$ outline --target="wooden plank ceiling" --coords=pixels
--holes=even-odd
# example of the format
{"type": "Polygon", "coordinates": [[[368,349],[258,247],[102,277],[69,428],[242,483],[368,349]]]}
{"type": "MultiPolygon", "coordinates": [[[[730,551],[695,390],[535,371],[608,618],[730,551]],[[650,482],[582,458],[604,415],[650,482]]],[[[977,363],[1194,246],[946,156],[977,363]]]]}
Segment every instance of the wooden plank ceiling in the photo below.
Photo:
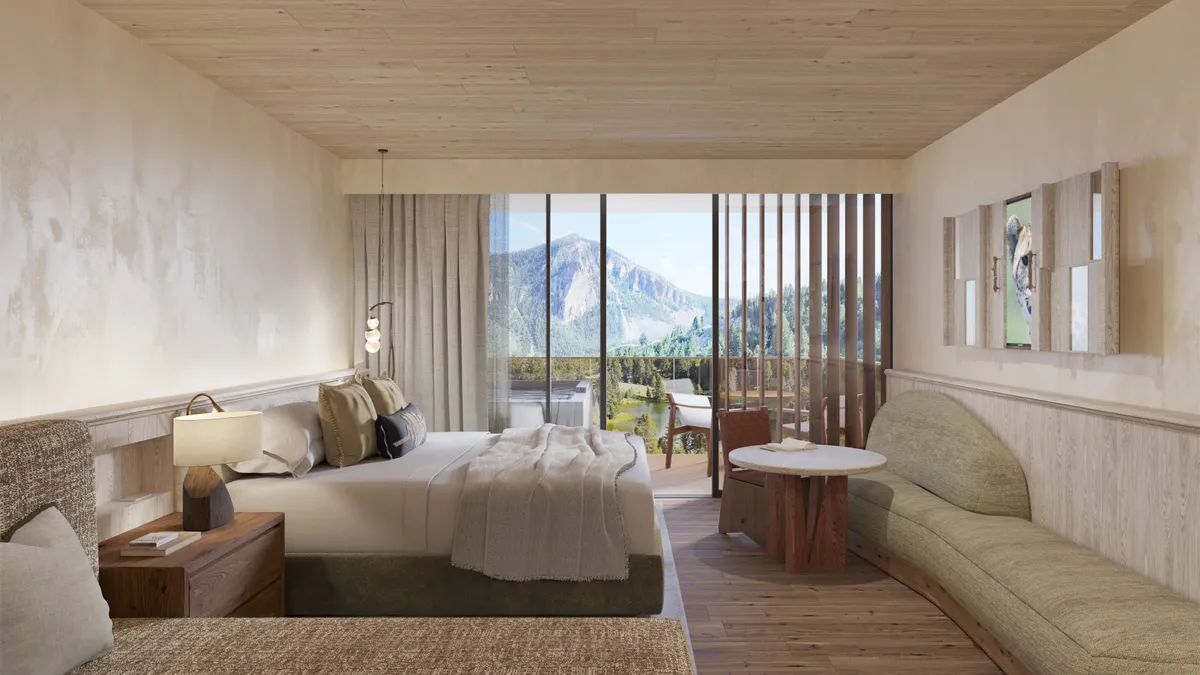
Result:
{"type": "Polygon", "coordinates": [[[1150,0],[604,0],[80,0],[85,5],[335,153],[348,158],[371,157],[380,146],[390,148],[394,158],[905,158],[1167,2],[1150,0]]]}

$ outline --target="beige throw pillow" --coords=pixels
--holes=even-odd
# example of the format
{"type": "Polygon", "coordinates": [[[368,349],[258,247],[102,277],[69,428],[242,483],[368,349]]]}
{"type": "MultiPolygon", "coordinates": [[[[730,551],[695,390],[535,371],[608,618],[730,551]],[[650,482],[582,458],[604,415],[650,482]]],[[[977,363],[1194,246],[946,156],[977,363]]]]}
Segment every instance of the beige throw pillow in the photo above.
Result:
{"type": "Polygon", "coordinates": [[[109,610],[89,560],[73,528],[55,506],[50,504],[4,535],[0,548],[0,645],[0,671],[30,675],[61,675],[106,653],[114,646],[109,610]]]}
{"type": "Polygon", "coordinates": [[[369,395],[375,408],[377,416],[390,416],[405,408],[408,404],[400,388],[392,379],[385,377],[372,378],[362,377],[360,382],[369,395]]]}
{"type": "Polygon", "coordinates": [[[362,386],[353,381],[340,385],[321,385],[319,389],[318,409],[325,443],[326,462],[337,467],[349,466],[377,453],[375,430],[376,413],[370,397],[362,386]]]}

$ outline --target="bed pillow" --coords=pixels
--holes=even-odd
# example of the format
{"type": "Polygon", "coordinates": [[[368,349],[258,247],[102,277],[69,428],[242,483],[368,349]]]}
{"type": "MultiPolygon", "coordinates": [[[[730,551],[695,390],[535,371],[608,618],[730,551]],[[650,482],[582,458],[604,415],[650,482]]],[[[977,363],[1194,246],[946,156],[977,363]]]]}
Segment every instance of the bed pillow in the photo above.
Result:
{"type": "Polygon", "coordinates": [[[399,458],[425,442],[427,428],[424,416],[415,404],[410,404],[402,410],[392,415],[381,415],[376,419],[377,441],[380,454],[390,459],[399,458]]]}
{"type": "Polygon", "coordinates": [[[369,395],[375,408],[377,415],[392,415],[406,407],[408,403],[398,385],[391,379],[387,377],[372,378],[368,377],[361,377],[360,382],[369,395]]]}
{"type": "Polygon", "coordinates": [[[340,385],[320,385],[319,390],[318,407],[325,448],[326,462],[334,466],[343,467],[352,465],[377,453],[375,426],[376,413],[370,397],[362,386],[353,381],[340,385]]]}
{"type": "Polygon", "coordinates": [[[263,454],[255,459],[228,465],[233,471],[244,474],[287,474],[300,477],[325,460],[325,450],[321,422],[317,402],[300,402],[263,410],[263,454]]]}
{"type": "Polygon", "coordinates": [[[53,504],[30,515],[0,538],[0,649],[0,662],[5,672],[33,675],[61,675],[108,652],[114,645],[109,608],[103,596],[89,558],[72,526],[53,504]]]}

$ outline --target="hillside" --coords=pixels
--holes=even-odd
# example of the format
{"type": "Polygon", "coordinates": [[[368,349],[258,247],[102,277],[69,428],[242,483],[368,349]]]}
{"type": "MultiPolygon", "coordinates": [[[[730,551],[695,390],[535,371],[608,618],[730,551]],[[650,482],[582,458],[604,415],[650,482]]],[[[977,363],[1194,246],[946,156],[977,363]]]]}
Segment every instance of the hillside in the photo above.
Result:
{"type": "MultiPolygon", "coordinates": [[[[626,345],[637,345],[642,338],[652,342],[668,337],[677,326],[690,326],[697,318],[702,326],[711,323],[709,298],[680,289],[662,276],[639,265],[610,247],[608,253],[608,343],[611,349],[626,345]]],[[[573,234],[551,241],[551,268],[550,291],[551,341],[556,355],[587,356],[599,354],[599,272],[600,250],[597,242],[573,234]]],[[[508,270],[508,317],[497,316],[504,303],[489,302],[490,346],[493,352],[514,355],[545,354],[545,248],[534,247],[526,250],[492,255],[491,265],[508,270]],[[508,346],[503,345],[505,333],[499,329],[507,323],[508,346]]],[[[494,298],[498,288],[489,290],[494,298]]]]}

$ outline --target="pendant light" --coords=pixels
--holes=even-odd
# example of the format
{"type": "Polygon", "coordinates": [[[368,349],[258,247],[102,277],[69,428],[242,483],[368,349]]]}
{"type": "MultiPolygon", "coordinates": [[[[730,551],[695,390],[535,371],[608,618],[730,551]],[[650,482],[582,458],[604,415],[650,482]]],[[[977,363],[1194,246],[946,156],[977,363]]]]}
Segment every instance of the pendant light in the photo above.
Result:
{"type": "MultiPolygon", "coordinates": [[[[385,160],[388,149],[379,149],[381,164],[381,174],[380,190],[378,198],[378,230],[377,275],[376,297],[382,299],[385,262],[384,257],[384,223],[386,198],[384,178],[385,160]]],[[[392,306],[393,302],[381,300],[368,308],[367,330],[364,334],[365,344],[365,349],[368,354],[368,368],[370,355],[379,353],[382,347],[381,340],[380,321],[373,313],[375,309],[384,306],[392,306]]],[[[366,251],[365,232],[364,233],[364,264],[366,251]]],[[[381,366],[377,355],[376,367],[381,366]]],[[[389,361],[391,361],[391,349],[389,349],[389,361]]],[[[389,320],[389,331],[392,326],[389,320]]],[[[389,332],[389,342],[392,338],[389,332]]]]}

